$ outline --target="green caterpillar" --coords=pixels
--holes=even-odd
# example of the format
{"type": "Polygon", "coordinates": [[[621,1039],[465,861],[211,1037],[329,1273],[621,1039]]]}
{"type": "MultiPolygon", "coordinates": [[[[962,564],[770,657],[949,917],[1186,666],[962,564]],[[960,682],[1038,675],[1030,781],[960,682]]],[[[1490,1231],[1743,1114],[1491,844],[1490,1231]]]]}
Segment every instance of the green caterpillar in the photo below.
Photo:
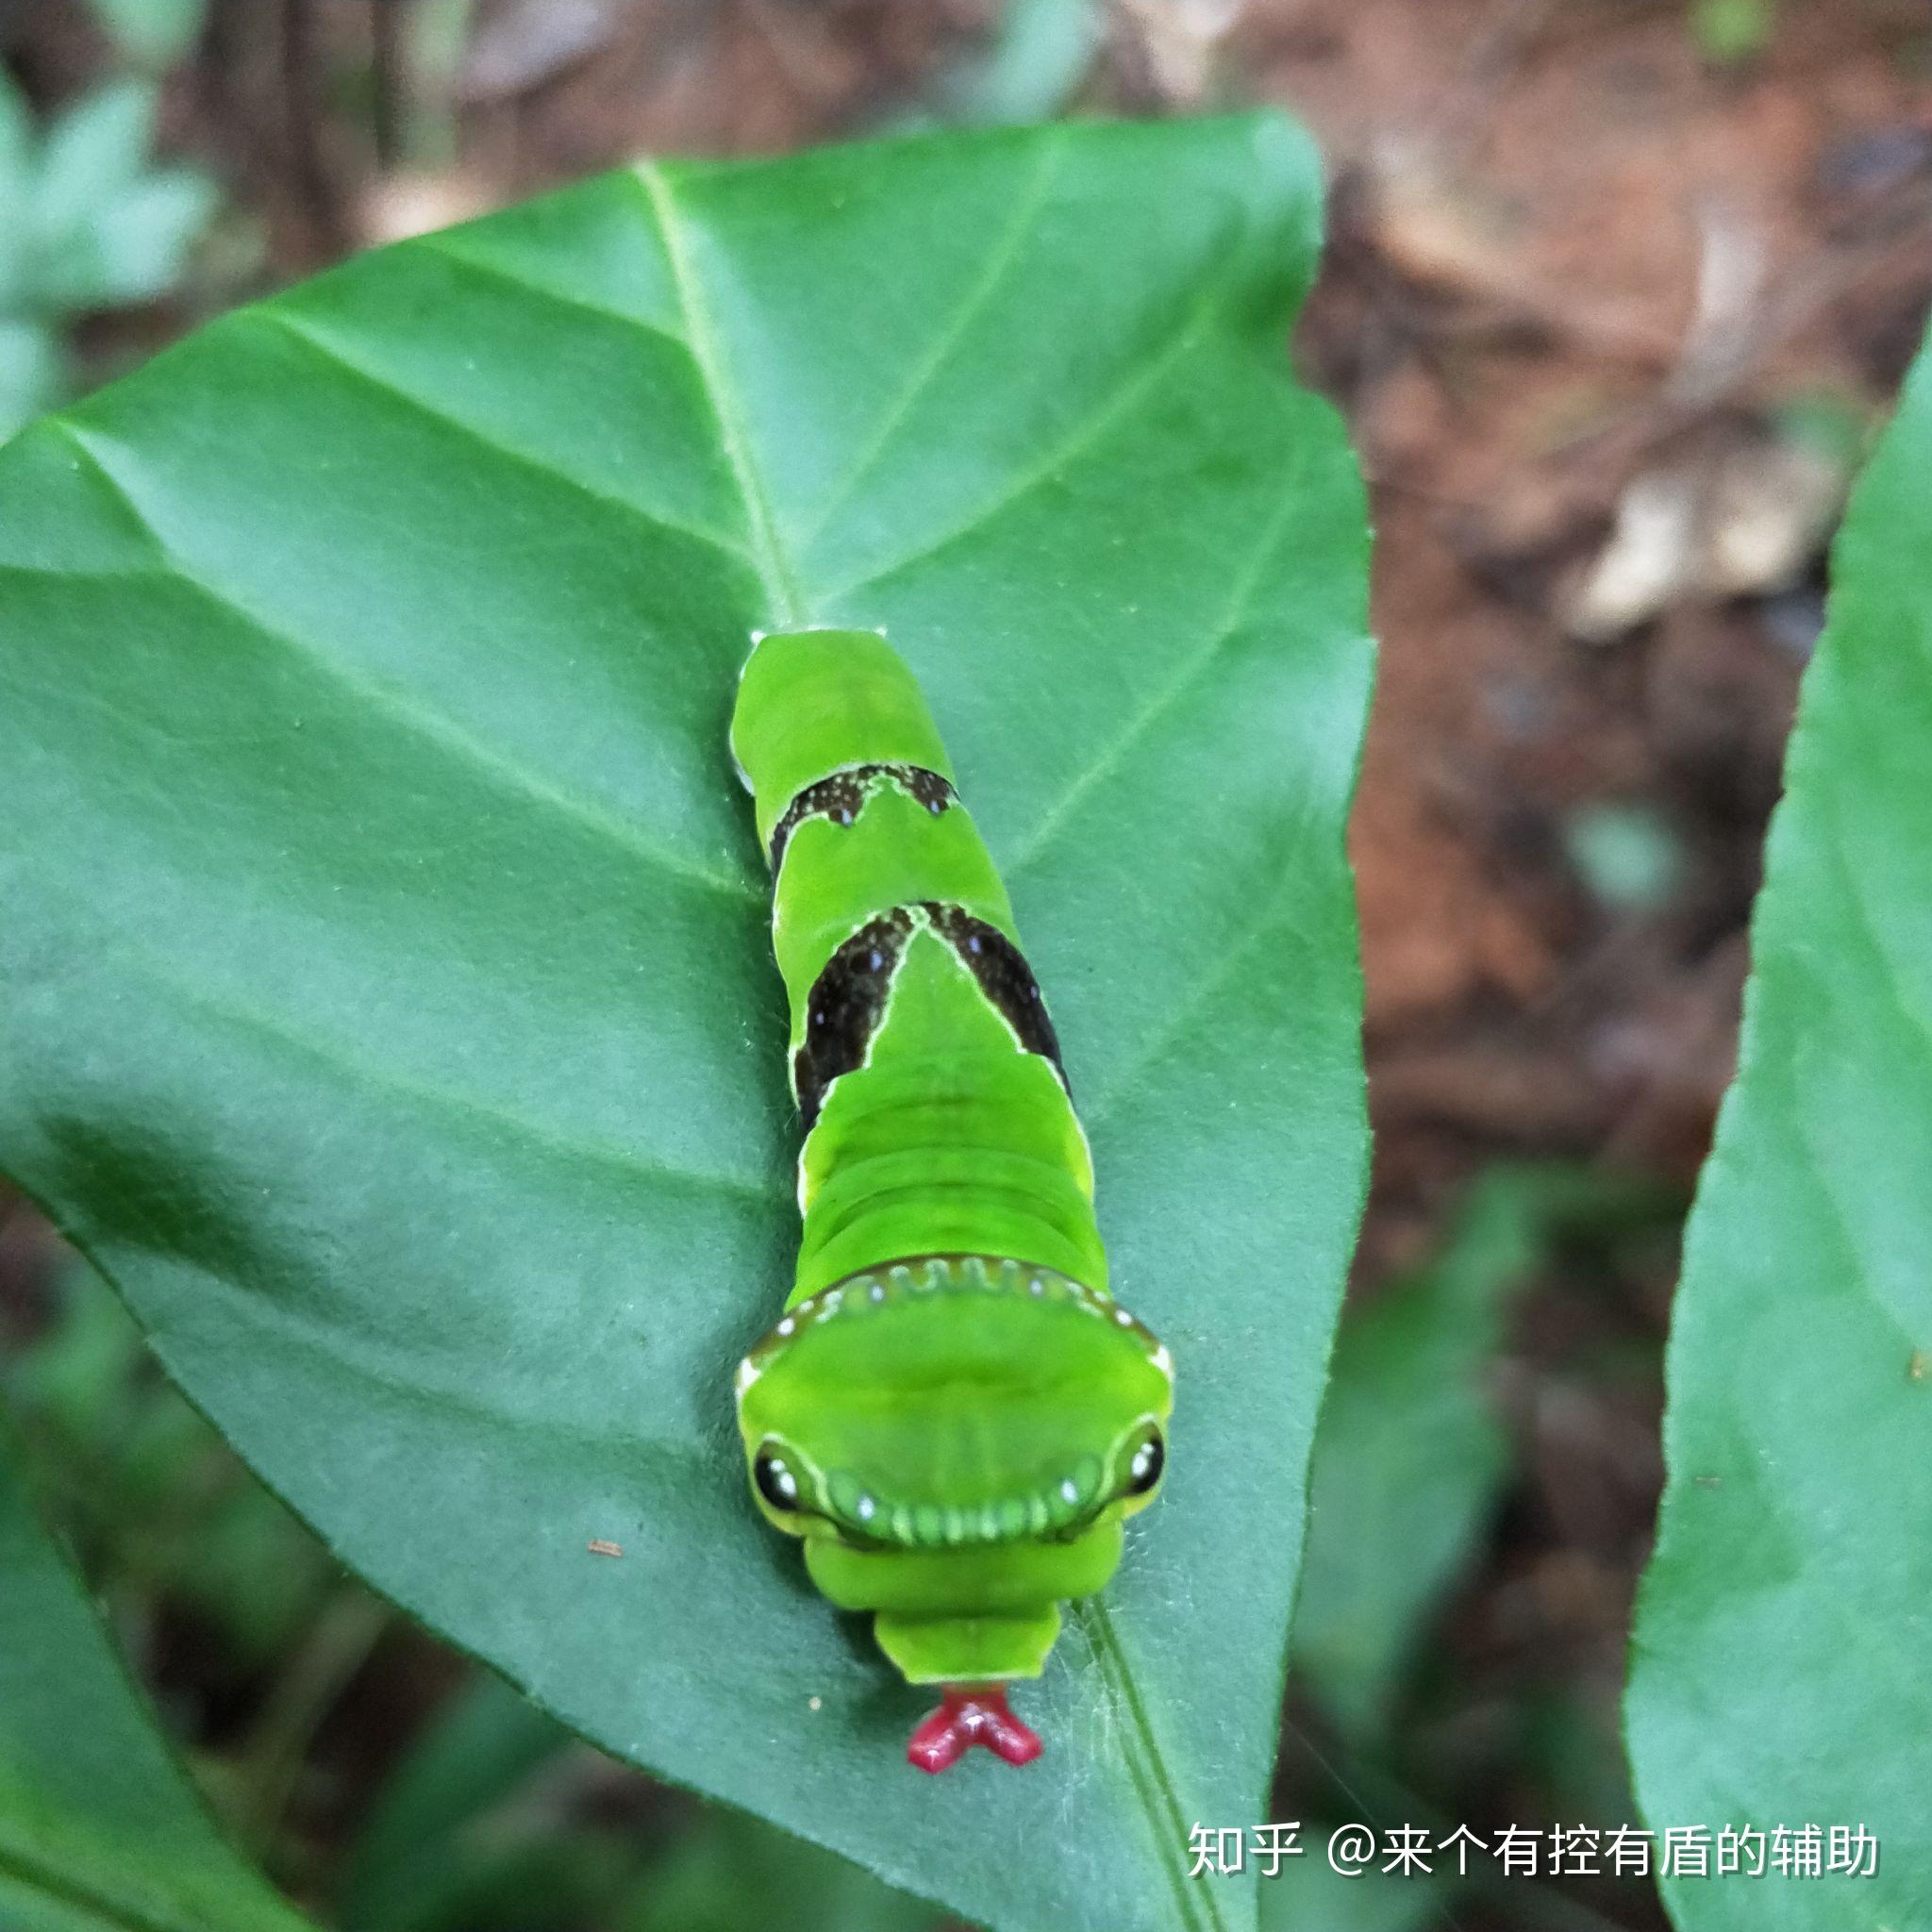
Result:
{"type": "Polygon", "coordinates": [[[1022,955],[1006,890],[958,793],[937,729],[911,672],[877,632],[809,630],[758,635],[741,676],[729,739],[774,872],[774,946],[791,1010],[790,1074],[806,1132],[797,1171],[804,1236],[786,1311],[737,1370],[738,1414],[757,1507],[777,1527],[802,1539],[808,1574],[833,1605],[874,1613],[877,1642],[908,1681],[946,1686],[943,1703],[914,1733],[908,1755],[924,1770],[941,1771],[974,1741],[1017,1764],[1038,1755],[1041,1740],[1006,1707],[1004,1682],[1039,1674],[1060,1627],[1060,1603],[1099,1591],[1119,1564],[1123,1519],[1150,1502],[1161,1480],[1173,1375],[1167,1350],[1108,1293],[1106,1259],[1093,1215],[1091,1164],[1041,992],[1022,955]]]}

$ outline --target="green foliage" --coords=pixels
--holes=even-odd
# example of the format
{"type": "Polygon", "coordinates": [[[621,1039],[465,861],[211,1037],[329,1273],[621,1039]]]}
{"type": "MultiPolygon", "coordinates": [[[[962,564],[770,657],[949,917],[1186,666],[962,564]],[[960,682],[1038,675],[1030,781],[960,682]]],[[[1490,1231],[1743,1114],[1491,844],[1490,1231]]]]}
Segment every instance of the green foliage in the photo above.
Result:
{"type": "MultiPolygon", "coordinates": [[[[739,1815],[704,1816],[665,1841],[583,1824],[585,1788],[624,1774],[496,1677],[479,1672],[438,1713],[385,1783],[343,1862],[329,1920],[352,1932],[553,1932],[559,1924],[626,1925],[668,1897],[698,1924],[761,1928],[779,1922],[772,1902],[807,1891],[837,1904],[854,1924],[931,1924],[932,1918],[839,1859],[739,1815]]],[[[125,1310],[91,1271],[73,1267],[63,1276],[52,1319],[32,1341],[0,1363],[37,1474],[56,1484],[58,1517],[76,1533],[118,1625],[140,1628],[187,1612],[218,1629],[225,1659],[274,1670],[258,1735],[239,1751],[197,1765],[225,1818],[260,1817],[264,1772],[279,1784],[288,1774],[275,1713],[306,1714],[302,1690],[341,1607],[332,1563],[302,1525],[242,1470],[208,1426],[158,1374],[125,1310]]]]}
{"type": "MultiPolygon", "coordinates": [[[[563,1757],[575,1742],[568,1731],[496,1677],[483,1674],[445,1706],[385,1782],[347,1859],[338,1916],[354,1932],[417,1932],[451,1922],[475,1894],[507,1890],[506,1869],[519,1866],[530,1851],[527,1837],[504,1826],[503,1813],[526,1791],[535,1774],[563,1757]]],[[[568,1918],[561,1900],[552,1902],[556,1917],[568,1918]]]]}
{"type": "Polygon", "coordinates": [[[1661,1217],[1669,1208],[1654,1187],[1570,1166],[1493,1168],[1471,1191],[1440,1254],[1350,1315],[1341,1326],[1310,1473],[1308,1538],[1293,1634],[1292,1670],[1354,1749],[1372,1748],[1386,1726],[1430,1614],[1468,1557],[1514,1467],[1510,1446],[1490,1387],[1503,1346],[1509,1300],[1564,1239],[1612,1237],[1661,1217]]]}
{"type": "Polygon", "coordinates": [[[1063,110],[1081,86],[1101,42],[1103,24],[1097,0],[1008,0],[993,40],[984,54],[947,76],[940,91],[939,108],[943,119],[968,125],[999,125],[1044,120],[1063,110]]]}
{"type": "Polygon", "coordinates": [[[1667,901],[1679,883],[1684,870],[1682,844],[1666,817],[1648,805],[1602,802],[1578,808],[1564,824],[1564,840],[1570,858],[1594,897],[1613,910],[1638,912],[1654,909],[1667,901]]]}
{"type": "Polygon", "coordinates": [[[294,1644],[338,1574],[323,1551],[287,1510],[240,1469],[213,1431],[158,1373],[128,1314],[97,1276],[76,1266],[63,1279],[55,1318],[34,1341],[0,1364],[0,1381],[17,1410],[41,1468],[55,1489],[61,1521],[71,1528],[94,1574],[103,1574],[120,1601],[144,1607],[163,1599],[209,1622],[232,1655],[246,1665],[269,1662],[294,1644]]]}
{"type": "Polygon", "coordinates": [[[201,29],[207,11],[207,0],[92,0],[93,11],[124,58],[133,64],[154,70],[164,69],[187,56],[201,29]]]}
{"type": "Polygon", "coordinates": [[[1671,1882],[1667,1900],[1686,1932],[1924,1925],[1932,1916],[1932,788],[1925,783],[1932,689],[1932,363],[1922,354],[1896,418],[1860,485],[1836,552],[1829,625],[1806,681],[1755,922],[1740,1062],[1691,1218],[1667,1367],[1667,1493],[1638,1618],[1625,1716],[1639,1795],[1655,1824],[1867,1825],[1884,1845],[1877,1875],[1671,1882]]]}
{"type": "Polygon", "coordinates": [[[935,1914],[839,1858],[739,1813],[708,1807],[678,1820],[675,1834],[643,1847],[563,1820],[573,1785],[614,1770],[500,1680],[483,1674],[446,1707],[387,1781],[351,1856],[338,1916],[349,1932],[543,1932],[560,1923],[606,1924],[620,1932],[757,1932],[781,1924],[797,1932],[920,1932],[936,1924],[935,1914]]]}
{"type": "Polygon", "coordinates": [[[1429,1932],[1464,1925],[1464,1918],[1444,1900],[1451,1887],[1437,1875],[1388,1874],[1373,1864],[1352,1878],[1341,1875],[1330,1865],[1324,1852],[1329,1826],[1309,1826],[1303,1829],[1303,1854],[1283,1860],[1277,1873],[1262,1880],[1261,1932],[1429,1932]]]}
{"type": "Polygon", "coordinates": [[[1337,423],[1284,375],[1283,336],[1316,255],[1318,168],[1300,136],[1270,118],[1156,126],[1085,125],[617,175],[374,258],[220,324],[0,456],[0,1158],[111,1276],[195,1403],[358,1572],[616,1754],[756,1810],[976,1918],[1065,1932],[1252,1924],[1253,1891],[1185,1881],[1187,1823],[1255,1818],[1271,1762],[1312,1417],[1364,1176],[1357,974],[1341,831],[1367,692],[1361,495],[1337,423]],[[922,1703],[837,1623],[753,1513],[731,1439],[729,1368],[779,1306],[794,1234],[778,986],[768,963],[762,872],[723,734],[749,629],[811,620],[888,626],[928,692],[1047,984],[1102,1176],[1102,1221],[1123,1292],[1172,1345],[1183,1381],[1168,1489],[1105,1603],[1083,1607],[1028,1707],[1052,1754],[1027,1774],[984,1761],[928,1783],[901,1756],[922,1703]]]}
{"type": "Polygon", "coordinates": [[[789,1932],[930,1932],[941,1922],[930,1908],[886,1888],[863,1872],[828,1853],[800,1844],[741,1813],[707,1811],[641,1882],[617,1923],[619,1932],[760,1932],[780,1924],[789,1932]]]}
{"type": "Polygon", "coordinates": [[[58,332],[41,321],[0,315],[0,438],[62,395],[65,382],[64,358],[58,332]]]}
{"type": "Polygon", "coordinates": [[[72,1571],[57,1552],[25,1495],[10,1428],[0,1417],[0,1923],[14,1932],[300,1932],[306,1922],[281,1904],[221,1838],[156,1731],[72,1571]]]}
{"type": "Polygon", "coordinates": [[[1344,1323],[1334,1358],[1310,1473],[1308,1537],[1293,1633],[1293,1668],[1345,1735],[1359,1739],[1381,1727],[1425,1615],[1467,1553],[1509,1468],[1508,1443],[1485,1386],[1501,1344],[1506,1301],[1540,1255],[1536,1209],[1525,1176],[1492,1175],[1470,1200],[1444,1252],[1412,1276],[1394,1285],[1344,1323]]]}
{"type": "Polygon", "coordinates": [[[1776,24],[1776,0],[1690,0],[1688,25],[1700,53],[1715,65],[1734,65],[1747,60],[1763,51],[1776,24]]]}
{"type": "Polygon", "coordinates": [[[151,82],[127,79],[107,84],[64,110],[39,138],[25,104],[2,70],[0,74],[0,440],[61,395],[68,385],[59,325],[73,314],[151,300],[176,285],[192,244],[213,212],[217,193],[210,178],[196,169],[149,166],[157,94],[151,82]]]}

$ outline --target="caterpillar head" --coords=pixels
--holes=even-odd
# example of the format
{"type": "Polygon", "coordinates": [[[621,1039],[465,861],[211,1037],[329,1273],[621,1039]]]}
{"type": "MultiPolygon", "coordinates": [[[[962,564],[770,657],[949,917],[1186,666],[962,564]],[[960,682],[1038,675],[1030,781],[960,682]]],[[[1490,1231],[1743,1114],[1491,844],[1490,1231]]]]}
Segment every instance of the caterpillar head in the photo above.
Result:
{"type": "MultiPolygon", "coordinates": [[[[1061,1602],[1099,1591],[1119,1563],[1123,1519],[1149,1503],[1160,1486],[1172,1385],[1167,1351],[1110,1297],[1049,1270],[972,1256],[922,1258],[851,1277],[793,1307],[739,1369],[739,1414],[755,1503],[771,1523],[803,1539],[808,1574],[834,1605],[872,1612],[880,1647],[910,1682],[981,1687],[1039,1674],[1058,1630],[1061,1602]]],[[[951,1736],[1000,1747],[1001,1725],[985,1695],[966,1704],[951,1736]]]]}

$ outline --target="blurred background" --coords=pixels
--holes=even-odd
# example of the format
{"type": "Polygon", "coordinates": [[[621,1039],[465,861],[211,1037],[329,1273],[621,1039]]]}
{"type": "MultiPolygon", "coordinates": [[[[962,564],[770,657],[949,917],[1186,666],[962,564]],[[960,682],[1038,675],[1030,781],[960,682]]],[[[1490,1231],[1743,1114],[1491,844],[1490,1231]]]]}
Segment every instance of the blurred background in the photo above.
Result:
{"type": "MultiPolygon", "coordinates": [[[[1680,1221],[1732,1062],[1750,903],[1797,684],[1823,621],[1823,559],[1853,471],[1921,338],[1932,280],[1932,7],[1900,0],[0,0],[0,432],[126,369],[207,316],[368,245],[458,219],[644,151],[740,154],[886,129],[1279,102],[1312,125],[1331,164],[1332,230],[1323,280],[1287,355],[1346,412],[1372,487],[1382,675],[1354,828],[1366,960],[1374,1187],[1321,1441],[1275,1818],[1447,1828],[1633,1823],[1616,1719],[1627,1629],[1659,1484],[1660,1369],[1680,1221]]],[[[362,1591],[242,1469],[153,1369],[116,1302],[0,1187],[0,1391],[22,1418],[46,1493],[138,1670],[222,1818],[296,1898],[347,1932],[861,1932],[947,1924],[830,1857],[612,1765],[362,1591]]],[[[1263,1885],[1270,1924],[1344,1932],[1435,1925],[1653,1932],[1666,1923],[1646,1881],[1584,1870],[1548,1881],[1398,1877],[1335,1880],[1316,1856],[1263,1885]]]]}

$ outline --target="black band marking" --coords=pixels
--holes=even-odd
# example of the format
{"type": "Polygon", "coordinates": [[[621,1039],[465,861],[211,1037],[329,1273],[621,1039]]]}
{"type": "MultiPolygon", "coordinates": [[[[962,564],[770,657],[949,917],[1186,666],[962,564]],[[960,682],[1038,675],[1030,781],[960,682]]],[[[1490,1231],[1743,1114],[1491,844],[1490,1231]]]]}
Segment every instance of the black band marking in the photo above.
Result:
{"type": "Polygon", "coordinates": [[[1036,979],[1023,954],[998,928],[951,903],[928,901],[891,909],[864,924],[834,951],[813,984],[807,1007],[805,1040],[791,1057],[791,1083],[807,1132],[814,1125],[832,1082],[864,1064],[871,1041],[881,1022],[906,942],[923,921],[952,948],[974,975],[985,995],[1012,1029],[1022,1049],[1044,1058],[1070,1094],[1059,1046],[1036,979]]]}
{"type": "Polygon", "coordinates": [[[807,1008],[805,1038],[791,1058],[791,1083],[807,1131],[814,1124],[828,1089],[838,1077],[861,1066],[885,1009],[893,974],[915,923],[906,908],[893,908],[862,925],[832,954],[812,986],[807,1008]]]}
{"type": "Polygon", "coordinates": [[[1037,981],[1022,952],[998,928],[954,905],[924,901],[922,907],[935,930],[947,941],[974,975],[987,997],[1012,1028],[1022,1048],[1045,1058],[1054,1068],[1063,1086],[1070,1092],[1059,1046],[1037,981]]]}
{"type": "Polygon", "coordinates": [[[854,823],[872,790],[882,781],[892,783],[937,816],[958,802],[954,786],[941,774],[925,767],[901,763],[867,763],[838,772],[805,788],[793,797],[771,834],[769,855],[772,871],[776,874],[793,829],[806,819],[822,815],[846,826],[854,823]]]}

